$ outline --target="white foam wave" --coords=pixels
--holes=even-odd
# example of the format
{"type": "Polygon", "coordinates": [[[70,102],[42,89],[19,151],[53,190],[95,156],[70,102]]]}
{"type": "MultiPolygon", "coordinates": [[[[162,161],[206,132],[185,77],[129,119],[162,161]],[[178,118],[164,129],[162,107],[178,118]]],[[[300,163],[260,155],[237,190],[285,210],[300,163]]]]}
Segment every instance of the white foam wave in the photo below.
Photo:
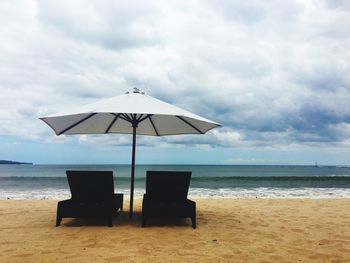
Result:
{"type": "Polygon", "coordinates": [[[350,198],[350,188],[272,188],[260,187],[258,188],[231,188],[211,189],[207,189],[195,188],[190,190],[189,196],[194,197],[211,197],[234,198],[299,198],[310,198],[314,199],[325,198],[350,198]]]}
{"type": "MultiPolygon", "coordinates": [[[[287,198],[309,198],[313,199],[332,198],[350,198],[350,188],[270,188],[260,187],[258,188],[223,188],[217,189],[195,188],[191,188],[189,192],[189,198],[206,198],[210,197],[219,198],[287,198]]],[[[55,189],[48,188],[48,189],[33,190],[29,191],[17,190],[16,191],[6,190],[0,192],[0,199],[28,199],[45,200],[45,199],[60,200],[67,199],[71,197],[69,190],[55,189]]],[[[145,189],[136,188],[134,195],[135,198],[142,198],[145,189]]],[[[123,193],[127,199],[130,193],[130,189],[122,189],[117,191],[118,193],[123,193]]]]}

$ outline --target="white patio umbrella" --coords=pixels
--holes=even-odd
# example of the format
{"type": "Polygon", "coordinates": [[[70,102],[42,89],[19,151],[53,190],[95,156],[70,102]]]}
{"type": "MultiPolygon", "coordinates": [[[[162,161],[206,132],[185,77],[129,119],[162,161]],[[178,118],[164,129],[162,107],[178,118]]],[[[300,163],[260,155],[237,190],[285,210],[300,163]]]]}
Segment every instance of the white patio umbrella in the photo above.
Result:
{"type": "Polygon", "coordinates": [[[221,125],[200,116],[147,95],[135,88],[134,90],[125,94],[100,101],[57,114],[40,118],[46,123],[55,131],[56,135],[93,134],[108,134],[112,133],[129,134],[133,134],[132,162],[131,171],[130,207],[129,214],[131,218],[133,211],[134,182],[135,168],[135,156],[136,134],[156,136],[187,134],[204,134],[208,131],[221,125]]]}

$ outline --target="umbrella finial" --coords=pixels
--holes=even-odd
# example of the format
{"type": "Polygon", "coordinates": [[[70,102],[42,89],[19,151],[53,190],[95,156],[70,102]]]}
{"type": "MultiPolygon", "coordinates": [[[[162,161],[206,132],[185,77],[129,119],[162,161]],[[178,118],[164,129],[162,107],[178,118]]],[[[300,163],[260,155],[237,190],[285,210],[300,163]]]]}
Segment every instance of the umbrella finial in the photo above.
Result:
{"type": "Polygon", "coordinates": [[[146,94],[138,89],[139,88],[134,87],[132,91],[128,91],[124,93],[126,94],[135,93],[142,94],[146,94]]]}

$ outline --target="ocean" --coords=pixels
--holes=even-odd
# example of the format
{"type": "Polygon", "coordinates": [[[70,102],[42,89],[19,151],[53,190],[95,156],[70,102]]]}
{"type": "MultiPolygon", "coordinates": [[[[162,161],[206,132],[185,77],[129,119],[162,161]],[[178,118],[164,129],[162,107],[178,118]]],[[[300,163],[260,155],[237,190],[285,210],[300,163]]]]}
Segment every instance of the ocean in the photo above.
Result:
{"type": "MultiPolygon", "coordinates": [[[[189,197],[219,197],[244,198],[350,198],[350,166],[291,166],[245,165],[137,165],[135,177],[135,197],[142,197],[145,191],[145,176],[147,170],[161,170],[192,171],[192,176],[189,197]]],[[[124,193],[128,197],[130,189],[130,165],[0,165],[0,199],[63,199],[71,197],[65,173],[66,170],[112,170],[114,174],[115,188],[116,192],[124,193]]]]}

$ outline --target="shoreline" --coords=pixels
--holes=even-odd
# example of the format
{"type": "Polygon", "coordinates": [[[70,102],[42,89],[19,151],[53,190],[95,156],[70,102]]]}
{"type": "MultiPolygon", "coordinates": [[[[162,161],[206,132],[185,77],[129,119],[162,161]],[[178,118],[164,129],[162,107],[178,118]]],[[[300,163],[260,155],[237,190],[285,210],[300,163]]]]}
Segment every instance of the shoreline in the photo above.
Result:
{"type": "Polygon", "coordinates": [[[243,199],[221,198],[193,198],[197,203],[197,230],[192,230],[189,220],[153,220],[147,228],[141,228],[141,198],[136,198],[134,207],[135,215],[132,220],[128,220],[128,199],[124,201],[125,210],[116,217],[112,228],[107,227],[102,220],[64,219],[60,227],[55,227],[55,221],[57,200],[0,200],[0,262],[51,262],[55,261],[74,262],[230,262],[350,262],[350,205],[349,198],[332,199],[277,199],[247,198],[243,199]]]}
{"type": "MultiPolygon", "coordinates": [[[[264,201],[305,201],[335,201],[339,200],[346,201],[346,200],[350,202],[350,197],[343,197],[321,198],[307,198],[301,197],[291,198],[261,197],[238,197],[240,198],[232,197],[208,197],[198,196],[196,197],[192,196],[188,196],[188,199],[201,202],[204,201],[211,201],[209,202],[218,201],[257,201],[261,200],[264,201]]],[[[0,199],[0,205],[4,202],[42,202],[51,202],[56,203],[66,199],[0,199]]],[[[124,207],[127,208],[129,204],[129,196],[124,196],[124,207]]],[[[134,197],[134,202],[138,203],[142,201],[142,197],[134,197]]],[[[71,197],[67,197],[68,200],[71,197]]]]}

